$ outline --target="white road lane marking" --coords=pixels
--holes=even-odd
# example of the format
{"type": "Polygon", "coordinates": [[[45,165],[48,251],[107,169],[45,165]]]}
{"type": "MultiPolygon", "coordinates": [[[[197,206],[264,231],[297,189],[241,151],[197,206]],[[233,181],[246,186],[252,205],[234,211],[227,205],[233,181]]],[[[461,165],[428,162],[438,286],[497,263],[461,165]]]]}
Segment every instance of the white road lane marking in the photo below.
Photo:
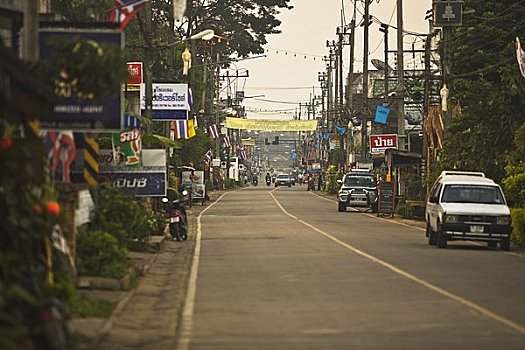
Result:
{"type": "MultiPolygon", "coordinates": [[[[376,215],[365,213],[364,214],[374,219],[386,221],[411,228],[417,230],[424,232],[426,230],[423,228],[397,221],[386,218],[379,217],[376,215]]],[[[513,252],[503,251],[502,254],[510,255],[522,258],[525,258],[525,254],[521,254],[513,252]]],[[[332,199],[328,198],[327,198],[311,192],[311,194],[316,196],[320,198],[333,203],[337,203],[338,202],[332,199]]],[[[483,247],[487,245],[482,244],[478,242],[466,241],[465,243],[472,245],[483,247]]],[[[358,211],[358,210],[354,208],[349,208],[354,211],[358,211]]]]}
{"type": "Polygon", "coordinates": [[[477,304],[417,277],[391,264],[362,251],[345,242],[344,242],[299,218],[289,213],[280,203],[275,197],[271,191],[270,194],[279,208],[285,214],[303,224],[318,233],[359,255],[380,265],[392,271],[393,272],[406,278],[449,299],[453,300],[472,310],[476,311],[482,315],[510,328],[525,336],[525,326],[503,317],[477,304]]]}
{"type": "Polygon", "coordinates": [[[180,324],[176,349],[179,350],[188,350],[192,335],[193,329],[193,321],[195,305],[197,279],[200,259],[201,241],[202,233],[201,226],[202,228],[201,219],[203,214],[221,200],[228,192],[226,192],[219,197],[216,201],[212,203],[200,213],[197,219],[197,223],[196,242],[194,254],[191,267],[187,291],[180,324]]]}

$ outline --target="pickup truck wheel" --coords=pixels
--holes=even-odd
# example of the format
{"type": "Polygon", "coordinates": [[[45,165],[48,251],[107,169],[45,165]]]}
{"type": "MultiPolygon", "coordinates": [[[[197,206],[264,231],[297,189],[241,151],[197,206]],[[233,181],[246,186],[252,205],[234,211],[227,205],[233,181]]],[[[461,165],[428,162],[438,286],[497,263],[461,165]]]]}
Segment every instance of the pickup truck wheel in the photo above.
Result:
{"type": "Polygon", "coordinates": [[[342,202],[338,202],[338,212],[346,212],[346,203],[342,202]]]}
{"type": "Polygon", "coordinates": [[[437,235],[437,239],[436,243],[438,248],[446,248],[447,246],[447,239],[446,234],[442,229],[440,225],[438,223],[438,229],[436,235],[437,235]]]}
{"type": "Polygon", "coordinates": [[[426,235],[428,239],[428,245],[433,246],[437,244],[437,237],[436,233],[432,230],[430,225],[431,224],[427,223],[426,228],[426,235]]]}
{"type": "Polygon", "coordinates": [[[487,244],[488,247],[491,248],[496,248],[497,246],[497,242],[495,241],[488,241],[487,244]]]}
{"type": "Polygon", "coordinates": [[[289,189],[291,186],[291,184],[288,184],[289,189]]]}
{"type": "Polygon", "coordinates": [[[510,249],[510,239],[508,236],[507,238],[503,238],[500,243],[500,247],[502,251],[509,251],[510,249]]]}

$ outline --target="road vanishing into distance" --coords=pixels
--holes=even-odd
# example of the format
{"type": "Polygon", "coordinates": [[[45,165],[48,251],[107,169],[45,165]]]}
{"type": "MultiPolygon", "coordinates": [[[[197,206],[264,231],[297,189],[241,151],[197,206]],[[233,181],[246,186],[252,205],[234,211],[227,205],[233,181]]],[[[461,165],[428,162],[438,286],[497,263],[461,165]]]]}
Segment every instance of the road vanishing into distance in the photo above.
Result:
{"type": "Polygon", "coordinates": [[[178,332],[178,350],[342,349],[525,349],[525,255],[462,242],[452,242],[446,250],[427,246],[423,228],[408,225],[361,211],[338,212],[335,199],[308,192],[304,186],[273,188],[263,184],[226,193],[202,212],[198,219],[196,243],[182,318],[178,332]]]}

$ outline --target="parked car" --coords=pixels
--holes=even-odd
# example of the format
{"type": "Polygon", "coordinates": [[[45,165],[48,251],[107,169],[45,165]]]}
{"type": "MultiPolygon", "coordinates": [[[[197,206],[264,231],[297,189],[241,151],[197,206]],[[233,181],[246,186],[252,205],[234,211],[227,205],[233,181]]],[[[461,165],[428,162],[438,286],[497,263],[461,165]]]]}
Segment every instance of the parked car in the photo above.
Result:
{"type": "Polygon", "coordinates": [[[365,207],[369,207],[373,212],[377,212],[377,202],[378,198],[377,193],[377,183],[374,175],[371,171],[356,170],[352,170],[343,177],[343,180],[338,180],[338,182],[341,186],[338,192],[338,212],[344,212],[348,206],[365,207]]]}
{"type": "Polygon", "coordinates": [[[286,174],[279,174],[276,176],[275,183],[275,187],[282,186],[286,186],[291,187],[292,185],[290,175],[286,174]]]}
{"type": "Polygon", "coordinates": [[[499,243],[501,249],[506,251],[510,250],[510,236],[511,232],[510,211],[500,186],[480,172],[443,171],[431,189],[429,197],[427,201],[425,214],[426,222],[426,235],[429,245],[435,245],[439,248],[447,248],[447,241],[456,240],[486,242],[489,247],[495,247],[499,243]]]}

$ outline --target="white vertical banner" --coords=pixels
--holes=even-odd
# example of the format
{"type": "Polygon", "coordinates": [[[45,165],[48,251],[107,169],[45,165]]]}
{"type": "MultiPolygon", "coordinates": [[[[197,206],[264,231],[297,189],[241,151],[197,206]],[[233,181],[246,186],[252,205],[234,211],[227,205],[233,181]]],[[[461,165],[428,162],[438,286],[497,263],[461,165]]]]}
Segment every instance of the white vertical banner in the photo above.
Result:
{"type": "Polygon", "coordinates": [[[517,59],[522,77],[525,77],[525,53],[521,48],[520,41],[518,37],[516,37],[515,48],[516,46],[516,53],[517,59]]]}

